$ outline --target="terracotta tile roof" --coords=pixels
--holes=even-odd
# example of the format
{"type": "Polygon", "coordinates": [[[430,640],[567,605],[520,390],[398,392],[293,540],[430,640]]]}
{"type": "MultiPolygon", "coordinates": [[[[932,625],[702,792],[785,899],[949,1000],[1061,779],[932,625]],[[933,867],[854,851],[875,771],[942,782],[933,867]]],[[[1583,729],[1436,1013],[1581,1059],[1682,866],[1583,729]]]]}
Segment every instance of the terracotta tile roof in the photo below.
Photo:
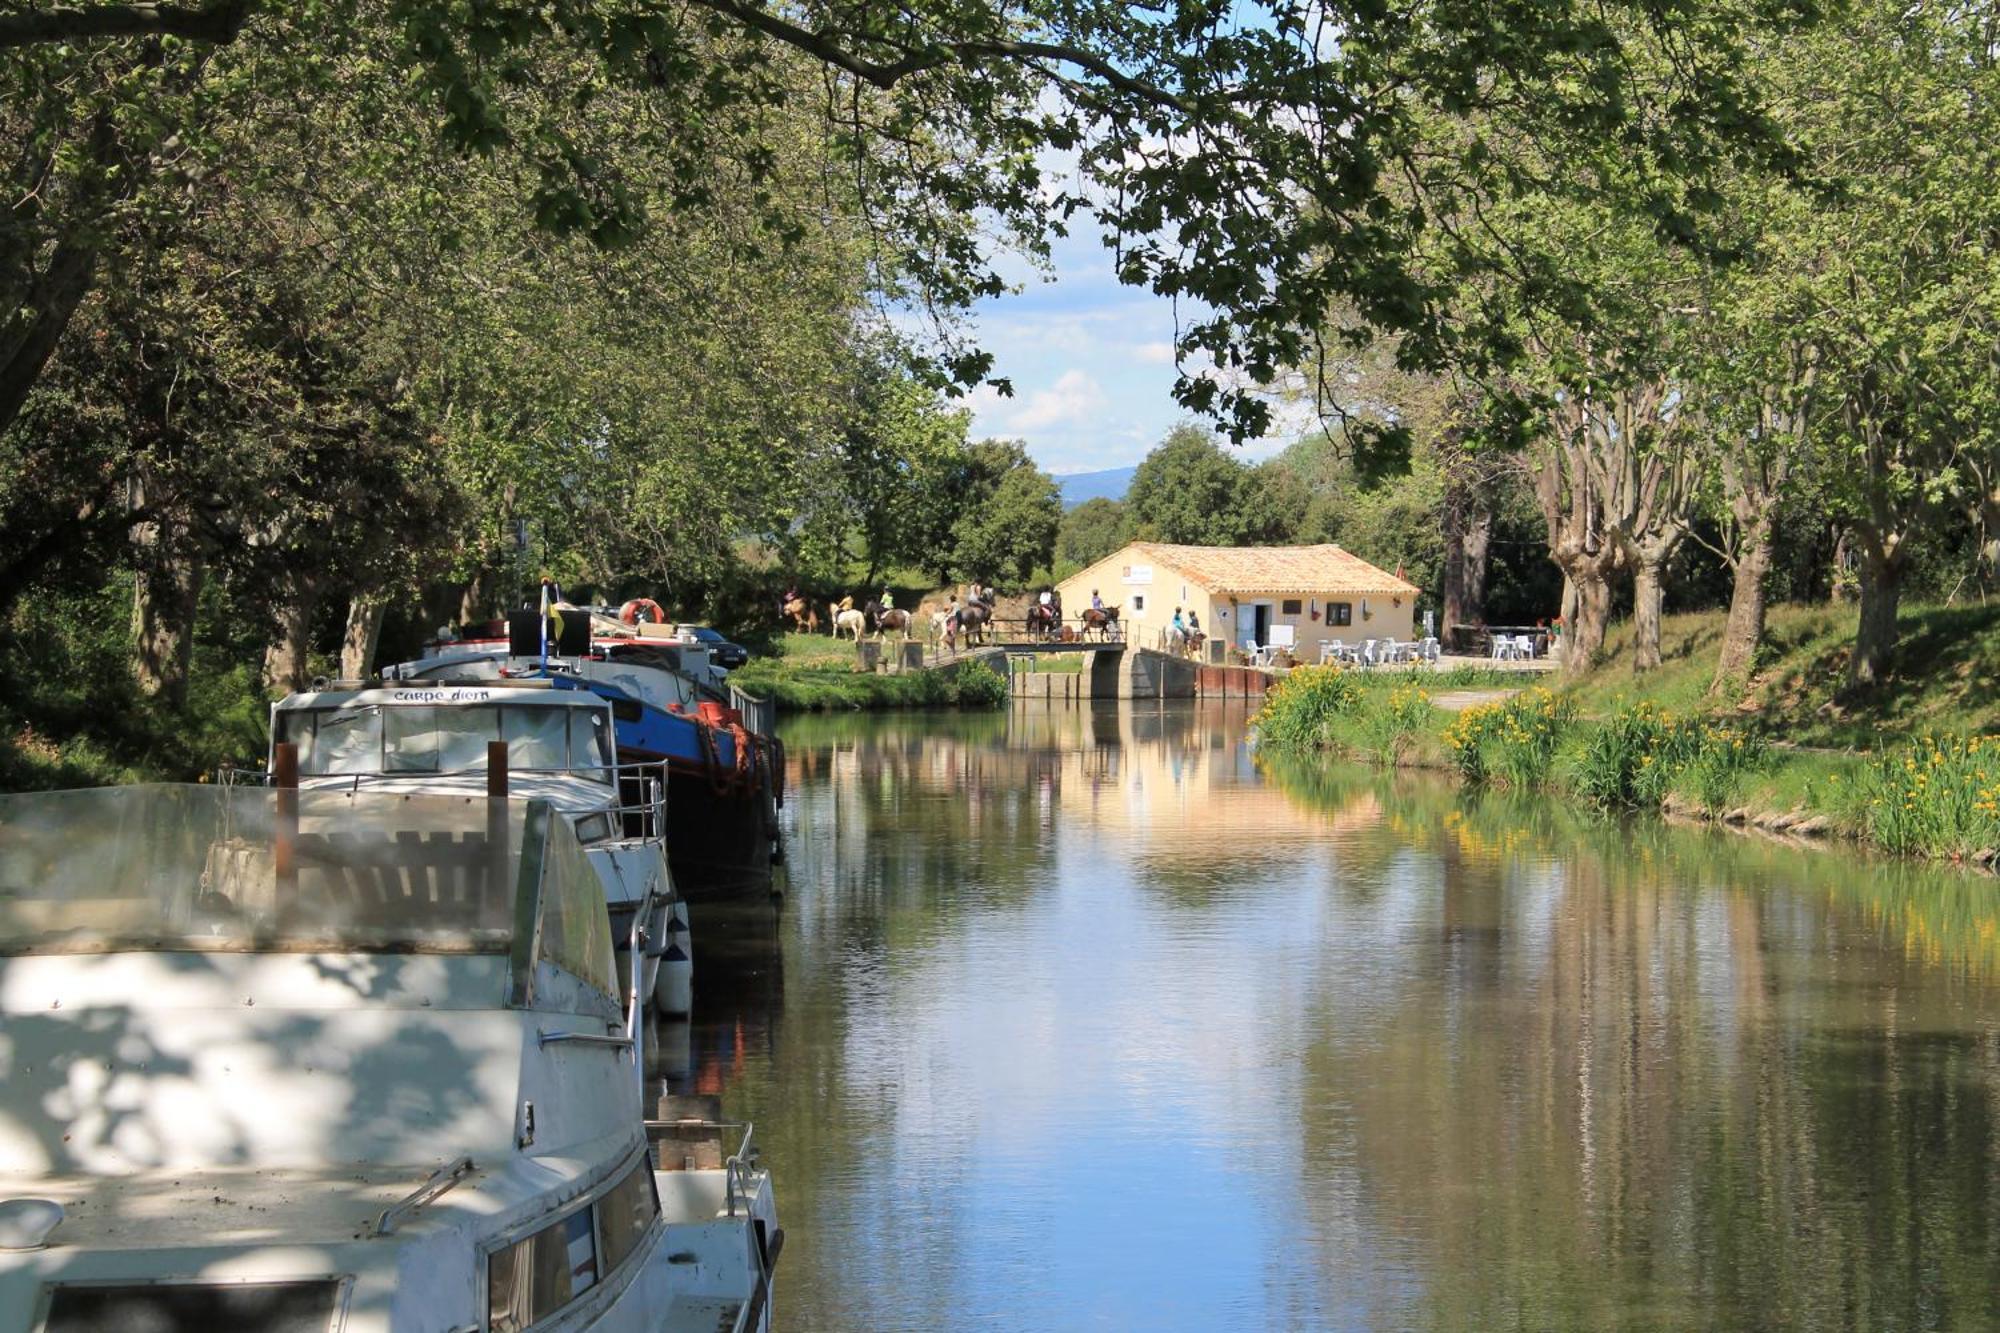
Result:
{"type": "Polygon", "coordinates": [[[1214,593],[1286,593],[1308,596],[1339,592],[1413,596],[1421,591],[1414,585],[1333,544],[1275,547],[1210,547],[1141,542],[1127,548],[1134,562],[1148,561],[1174,569],[1214,593]]]}

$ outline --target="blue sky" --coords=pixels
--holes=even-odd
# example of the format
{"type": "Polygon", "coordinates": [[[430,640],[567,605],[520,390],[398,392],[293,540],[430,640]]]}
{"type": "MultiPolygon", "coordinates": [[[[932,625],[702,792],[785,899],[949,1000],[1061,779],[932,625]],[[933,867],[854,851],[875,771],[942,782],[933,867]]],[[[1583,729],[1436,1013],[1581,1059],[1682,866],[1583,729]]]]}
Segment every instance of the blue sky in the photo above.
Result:
{"type": "MultiPolygon", "coordinates": [[[[971,396],[974,437],[1021,438],[1042,468],[1056,475],[1136,464],[1184,414],[1172,398],[1174,311],[1171,301],[1119,283],[1094,221],[1081,215],[1071,222],[1072,235],[1055,241],[1049,275],[1018,262],[1002,266],[1021,290],[981,304],[973,316],[978,343],[996,357],[992,375],[1013,380],[1013,398],[982,387],[971,396]]],[[[1244,451],[1248,457],[1268,457],[1287,440],[1256,441],[1244,451]]]]}

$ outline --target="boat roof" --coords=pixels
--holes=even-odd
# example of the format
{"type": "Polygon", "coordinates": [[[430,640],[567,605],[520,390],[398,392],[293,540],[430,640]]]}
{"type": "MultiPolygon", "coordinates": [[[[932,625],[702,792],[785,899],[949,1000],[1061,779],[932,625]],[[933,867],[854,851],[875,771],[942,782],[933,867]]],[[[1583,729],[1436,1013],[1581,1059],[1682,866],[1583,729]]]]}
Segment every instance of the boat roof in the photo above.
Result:
{"type": "Polygon", "coordinates": [[[416,680],[346,688],[334,688],[290,694],[275,706],[281,710],[372,705],[504,704],[540,707],[602,709],[608,706],[602,698],[583,692],[553,689],[547,679],[502,679],[467,682],[416,680]]]}

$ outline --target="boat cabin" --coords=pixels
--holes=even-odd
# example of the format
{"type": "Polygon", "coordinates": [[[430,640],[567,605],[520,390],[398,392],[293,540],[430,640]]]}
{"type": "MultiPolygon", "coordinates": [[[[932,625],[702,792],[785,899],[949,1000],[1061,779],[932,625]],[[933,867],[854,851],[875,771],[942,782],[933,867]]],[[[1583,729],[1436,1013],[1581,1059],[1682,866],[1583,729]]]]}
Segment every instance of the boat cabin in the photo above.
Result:
{"type": "Polygon", "coordinates": [[[545,802],[400,792],[151,785],[0,797],[0,1235],[0,1328],[72,1333],[114,1328],[290,1330],[760,1328],[776,1236],[768,1181],[741,1150],[718,1170],[655,1170],[642,1108],[644,1027],[629,978],[618,975],[603,893],[570,824],[545,802]]]}

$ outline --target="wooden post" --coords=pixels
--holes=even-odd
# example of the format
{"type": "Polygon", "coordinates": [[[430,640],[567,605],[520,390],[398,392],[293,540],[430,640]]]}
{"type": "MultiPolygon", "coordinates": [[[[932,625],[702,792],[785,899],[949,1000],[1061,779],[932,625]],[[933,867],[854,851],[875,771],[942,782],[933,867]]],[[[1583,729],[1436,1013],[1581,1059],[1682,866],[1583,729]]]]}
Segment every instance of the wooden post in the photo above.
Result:
{"type": "Polygon", "coordinates": [[[511,894],[513,888],[508,882],[508,809],[507,802],[509,782],[508,747],[505,741],[494,740],[487,744],[487,794],[488,798],[486,828],[488,879],[485,896],[488,901],[511,894]]]}
{"type": "Polygon", "coordinates": [[[273,858],[276,900],[281,907],[288,905],[296,898],[297,884],[296,843],[299,827],[298,780],[298,750],[294,742],[280,742],[274,747],[273,782],[276,792],[276,819],[274,831],[273,858]]]}

